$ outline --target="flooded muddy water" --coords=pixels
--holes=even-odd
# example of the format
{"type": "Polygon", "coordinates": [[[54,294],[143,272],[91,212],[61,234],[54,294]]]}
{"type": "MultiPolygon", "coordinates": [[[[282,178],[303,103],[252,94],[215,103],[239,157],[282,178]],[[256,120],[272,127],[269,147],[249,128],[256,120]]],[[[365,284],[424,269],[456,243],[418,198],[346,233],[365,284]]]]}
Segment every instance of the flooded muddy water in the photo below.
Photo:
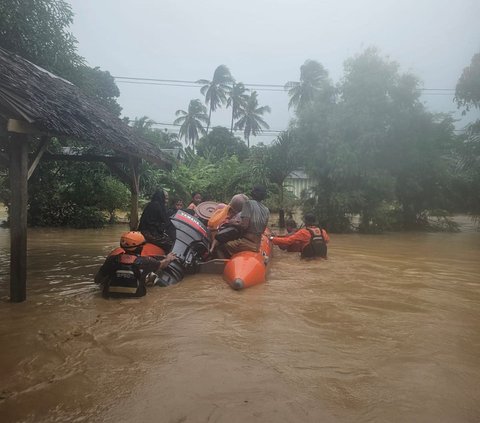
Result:
{"type": "Polygon", "coordinates": [[[480,422],[480,233],[469,229],[453,234],[408,233],[376,236],[332,235],[328,261],[302,263],[296,255],[275,250],[267,283],[238,292],[232,290],[216,275],[188,275],[181,284],[167,288],[151,288],[145,298],[125,300],[103,300],[92,282],[93,275],[111,249],[116,247],[123,225],[100,230],[29,229],[28,300],[21,304],[8,303],[8,229],[0,229],[0,421],[5,422],[303,422],[480,422]]]}

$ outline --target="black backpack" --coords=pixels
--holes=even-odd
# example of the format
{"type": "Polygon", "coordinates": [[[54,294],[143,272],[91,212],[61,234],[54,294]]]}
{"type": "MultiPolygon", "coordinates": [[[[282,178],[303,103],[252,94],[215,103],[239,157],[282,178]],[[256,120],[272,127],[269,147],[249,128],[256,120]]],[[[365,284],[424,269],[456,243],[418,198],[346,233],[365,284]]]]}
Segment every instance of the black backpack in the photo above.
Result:
{"type": "Polygon", "coordinates": [[[112,276],[105,281],[103,288],[103,297],[141,297],[146,295],[146,290],[145,281],[139,268],[135,263],[138,255],[123,253],[115,256],[115,269],[112,276]]]}
{"type": "Polygon", "coordinates": [[[323,237],[322,231],[320,228],[320,234],[315,234],[310,228],[306,228],[309,232],[311,236],[310,242],[304,248],[301,253],[301,258],[313,258],[317,257],[326,258],[327,256],[327,246],[323,237]]]}

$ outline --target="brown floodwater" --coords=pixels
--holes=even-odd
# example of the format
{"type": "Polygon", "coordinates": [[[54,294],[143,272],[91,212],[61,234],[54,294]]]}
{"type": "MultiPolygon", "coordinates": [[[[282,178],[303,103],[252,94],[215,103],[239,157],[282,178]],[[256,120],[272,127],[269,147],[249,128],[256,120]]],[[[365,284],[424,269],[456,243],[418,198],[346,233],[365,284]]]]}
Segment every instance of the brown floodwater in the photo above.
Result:
{"type": "Polygon", "coordinates": [[[302,263],[296,255],[275,250],[267,283],[238,292],[232,290],[216,275],[188,275],[181,284],[167,288],[152,287],[145,298],[125,300],[104,300],[92,282],[93,275],[126,227],[117,226],[101,230],[29,229],[28,300],[20,304],[8,303],[8,229],[0,229],[0,416],[2,422],[312,422],[479,422],[480,414],[480,233],[467,226],[459,233],[407,233],[376,236],[332,235],[328,261],[302,263]]]}

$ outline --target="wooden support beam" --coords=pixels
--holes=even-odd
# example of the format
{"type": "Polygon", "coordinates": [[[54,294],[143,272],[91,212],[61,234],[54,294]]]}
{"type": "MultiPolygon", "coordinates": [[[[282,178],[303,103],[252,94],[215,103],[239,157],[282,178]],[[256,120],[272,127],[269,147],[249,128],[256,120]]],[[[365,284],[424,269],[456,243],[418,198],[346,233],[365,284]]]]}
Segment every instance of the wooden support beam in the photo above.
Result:
{"type": "Polygon", "coordinates": [[[50,137],[46,136],[41,136],[39,147],[35,155],[35,157],[28,170],[28,174],[27,179],[29,180],[39,163],[45,151],[48,146],[48,142],[50,141],[50,137]]]}
{"type": "Polygon", "coordinates": [[[7,131],[10,132],[22,134],[40,135],[43,134],[40,130],[33,125],[25,121],[22,121],[14,119],[8,119],[7,126],[7,131]]]}
{"type": "Polygon", "coordinates": [[[11,252],[10,263],[10,299],[14,302],[23,302],[26,298],[26,280],[27,258],[27,208],[28,142],[28,136],[24,134],[12,134],[10,149],[11,153],[10,162],[10,170],[9,174],[11,191],[10,220],[10,248],[11,252]]]}
{"type": "Polygon", "coordinates": [[[0,149],[4,151],[0,151],[0,164],[5,167],[9,167],[10,163],[9,146],[9,140],[8,133],[4,133],[3,130],[0,133],[0,149]]]}
{"type": "Polygon", "coordinates": [[[139,182],[140,178],[139,171],[140,160],[132,156],[129,157],[130,162],[131,178],[130,186],[131,194],[130,222],[130,229],[135,231],[138,227],[139,220],[138,213],[139,187],[139,182]]]}
{"type": "Polygon", "coordinates": [[[138,214],[139,188],[139,182],[140,178],[139,171],[140,160],[131,156],[129,157],[130,167],[130,174],[125,173],[123,169],[115,163],[106,163],[112,173],[130,188],[131,195],[130,214],[130,220],[129,225],[131,230],[137,230],[139,221],[138,214]]]}
{"type": "Polygon", "coordinates": [[[2,165],[8,167],[10,163],[10,159],[9,155],[3,152],[0,152],[0,161],[2,165]]]}

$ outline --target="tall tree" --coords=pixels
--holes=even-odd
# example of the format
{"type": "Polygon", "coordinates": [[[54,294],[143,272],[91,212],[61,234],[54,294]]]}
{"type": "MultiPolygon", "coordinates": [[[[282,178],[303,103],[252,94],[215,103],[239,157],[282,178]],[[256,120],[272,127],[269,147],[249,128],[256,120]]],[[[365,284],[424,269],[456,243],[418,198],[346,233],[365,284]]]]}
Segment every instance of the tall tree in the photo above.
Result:
{"type": "MultiPolygon", "coordinates": [[[[146,116],[142,116],[144,117],[137,118],[132,122],[131,126],[134,131],[143,137],[150,140],[155,145],[162,149],[167,149],[182,148],[182,144],[178,139],[178,134],[174,133],[171,133],[166,130],[162,130],[158,128],[154,128],[155,122],[146,116]]],[[[127,123],[129,122],[127,117],[127,123]]]]}
{"type": "Polygon", "coordinates": [[[293,131],[284,131],[278,136],[267,150],[266,165],[268,174],[270,181],[276,185],[279,191],[279,227],[285,228],[284,191],[284,184],[285,180],[299,165],[301,161],[299,151],[296,135],[293,131]]]}
{"type": "MultiPolygon", "coordinates": [[[[480,118],[469,124],[463,137],[463,143],[457,148],[460,156],[460,168],[466,181],[464,198],[466,199],[466,206],[469,212],[473,214],[480,222],[480,192],[478,188],[480,181],[480,118]]],[[[472,107],[480,110],[480,52],[473,56],[470,65],[465,68],[457,83],[456,90],[455,99],[459,107],[463,107],[467,112],[472,107]]]]}
{"type": "Polygon", "coordinates": [[[203,123],[207,123],[209,118],[206,112],[206,108],[199,99],[190,100],[188,111],[180,110],[176,110],[176,116],[180,116],[174,121],[174,125],[181,125],[179,133],[180,138],[184,138],[187,144],[191,143],[194,151],[195,149],[195,143],[198,139],[200,134],[205,134],[206,132],[202,124],[203,123]]]}
{"type": "Polygon", "coordinates": [[[232,108],[231,121],[231,125],[230,132],[233,133],[234,123],[235,119],[239,118],[241,113],[245,106],[249,97],[247,93],[248,89],[246,89],[243,83],[239,82],[240,83],[233,83],[231,90],[228,93],[227,104],[227,108],[230,107],[232,108]]]}
{"type": "Polygon", "coordinates": [[[86,94],[108,109],[112,113],[116,116],[120,115],[122,109],[116,100],[120,95],[119,89],[112,75],[107,71],[103,71],[98,67],[92,68],[88,66],[82,65],[77,67],[76,67],[70,79],[75,84],[86,94]]]}
{"type": "Polygon", "coordinates": [[[299,136],[305,149],[303,155],[307,172],[316,182],[315,195],[311,205],[321,222],[328,223],[330,229],[341,231],[348,230],[350,226],[350,215],[360,215],[360,230],[374,232],[384,230],[397,222],[399,228],[426,227],[429,222],[425,218],[431,210],[446,209],[448,171],[446,158],[449,151],[452,131],[451,122],[443,117],[428,113],[419,99],[419,80],[412,75],[400,73],[398,64],[382,57],[376,49],[368,49],[345,63],[345,72],[338,89],[339,96],[332,102],[327,102],[321,97],[315,99],[312,106],[297,111],[299,136]]]}
{"type": "Polygon", "coordinates": [[[73,13],[69,4],[63,0],[32,0],[28,1],[10,0],[1,0],[0,5],[0,46],[15,53],[52,72],[69,80],[75,67],[84,64],[84,60],[77,52],[77,39],[67,30],[73,21],[73,13]]]}
{"type": "Polygon", "coordinates": [[[207,125],[207,135],[210,125],[212,112],[227,102],[227,94],[230,90],[234,80],[227,66],[221,65],[215,69],[212,81],[201,79],[195,82],[203,85],[201,89],[201,94],[205,96],[205,102],[209,109],[207,125]]]}
{"type": "Polygon", "coordinates": [[[293,107],[297,110],[301,110],[313,102],[316,96],[324,90],[328,91],[330,96],[334,93],[328,79],[328,73],[319,62],[312,60],[308,60],[300,67],[300,81],[290,81],[285,84],[284,89],[287,90],[290,98],[288,106],[289,108],[293,107]]]}
{"type": "Polygon", "coordinates": [[[69,4],[63,0],[1,0],[0,5],[0,46],[27,59],[33,63],[47,70],[72,82],[88,95],[104,106],[116,116],[120,116],[121,108],[115,99],[121,94],[109,72],[87,66],[83,57],[77,53],[77,41],[68,29],[73,22],[73,13],[69,4]]]}
{"type": "Polygon", "coordinates": [[[467,111],[472,106],[480,109],[480,52],[472,56],[471,64],[464,69],[457,83],[456,88],[455,99],[459,107],[465,107],[467,111]]]}
{"type": "Polygon", "coordinates": [[[220,161],[223,157],[229,157],[236,155],[240,161],[246,159],[249,153],[247,146],[241,138],[233,136],[226,127],[213,127],[209,134],[199,140],[197,144],[197,154],[216,162],[220,161]]]}
{"type": "Polygon", "coordinates": [[[258,95],[256,91],[253,91],[246,102],[244,109],[240,111],[240,117],[235,125],[235,129],[239,129],[244,131],[244,137],[247,142],[248,149],[250,146],[249,140],[251,135],[255,136],[263,130],[261,129],[269,129],[269,125],[263,120],[262,116],[266,113],[272,112],[269,106],[259,106],[257,97],[258,95]]]}

